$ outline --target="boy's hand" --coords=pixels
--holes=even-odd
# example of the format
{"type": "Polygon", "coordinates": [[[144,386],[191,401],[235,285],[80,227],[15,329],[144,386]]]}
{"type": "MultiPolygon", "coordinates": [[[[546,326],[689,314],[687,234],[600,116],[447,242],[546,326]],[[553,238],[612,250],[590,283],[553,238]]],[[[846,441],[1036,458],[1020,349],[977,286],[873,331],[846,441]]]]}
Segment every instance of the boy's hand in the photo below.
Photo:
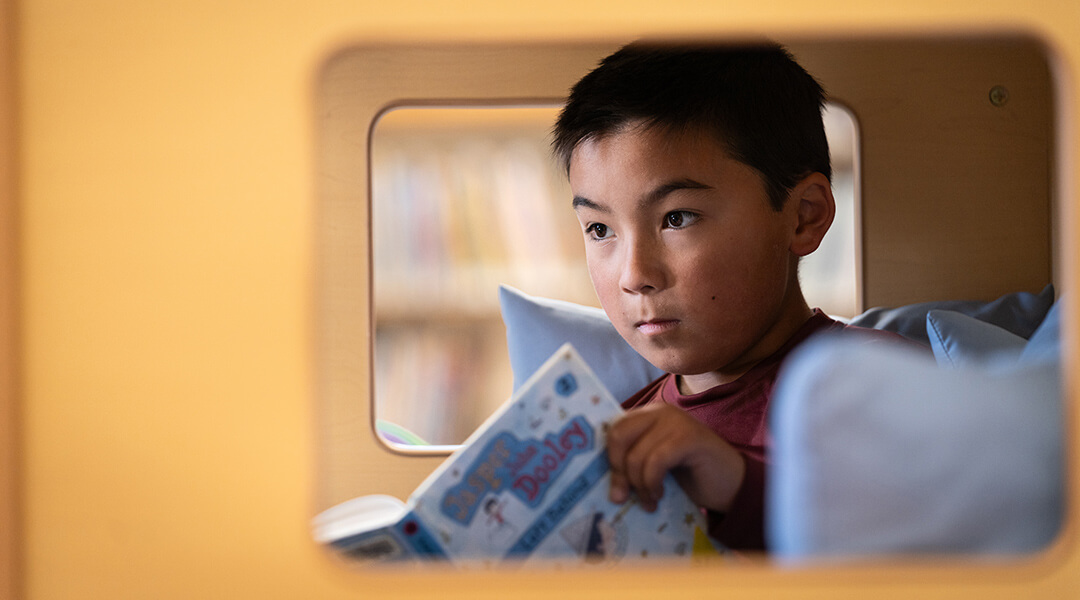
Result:
{"type": "Polygon", "coordinates": [[[610,499],[617,503],[626,502],[631,490],[635,490],[644,509],[652,512],[663,494],[663,478],[670,470],[693,501],[700,506],[719,512],[727,512],[741,484],[745,471],[745,462],[741,454],[722,438],[678,408],[664,404],[653,404],[629,412],[613,424],[608,433],[607,447],[611,470],[610,499]]]}

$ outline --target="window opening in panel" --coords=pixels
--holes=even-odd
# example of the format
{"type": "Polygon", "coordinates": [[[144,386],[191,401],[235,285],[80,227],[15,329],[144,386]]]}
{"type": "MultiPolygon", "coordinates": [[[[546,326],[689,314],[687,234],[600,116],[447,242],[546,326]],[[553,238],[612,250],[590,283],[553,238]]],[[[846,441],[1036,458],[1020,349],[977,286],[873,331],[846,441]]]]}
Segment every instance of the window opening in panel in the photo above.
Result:
{"type": "MultiPolygon", "coordinates": [[[[403,107],[384,112],[373,129],[371,143],[372,246],[374,315],[374,394],[376,425],[382,439],[397,448],[458,445],[512,394],[513,380],[498,299],[498,286],[507,284],[528,294],[598,307],[585,264],[582,235],[571,205],[567,179],[549,152],[549,132],[560,106],[501,107],[403,107]]],[[[801,262],[800,277],[809,303],[837,316],[853,316],[857,309],[857,221],[856,127],[850,112],[831,104],[824,115],[832,153],[837,216],[821,248],[801,262]]]]}

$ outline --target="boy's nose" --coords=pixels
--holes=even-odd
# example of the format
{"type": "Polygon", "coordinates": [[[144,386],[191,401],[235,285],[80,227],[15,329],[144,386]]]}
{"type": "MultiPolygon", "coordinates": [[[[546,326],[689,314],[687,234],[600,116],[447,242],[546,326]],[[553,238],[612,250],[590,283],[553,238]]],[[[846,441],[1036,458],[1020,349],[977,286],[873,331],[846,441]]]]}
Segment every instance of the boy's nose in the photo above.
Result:
{"type": "Polygon", "coordinates": [[[662,257],[658,248],[647,240],[636,240],[626,244],[621,267],[620,280],[620,287],[625,291],[631,293],[646,293],[652,290],[662,289],[665,284],[665,274],[662,257]]]}

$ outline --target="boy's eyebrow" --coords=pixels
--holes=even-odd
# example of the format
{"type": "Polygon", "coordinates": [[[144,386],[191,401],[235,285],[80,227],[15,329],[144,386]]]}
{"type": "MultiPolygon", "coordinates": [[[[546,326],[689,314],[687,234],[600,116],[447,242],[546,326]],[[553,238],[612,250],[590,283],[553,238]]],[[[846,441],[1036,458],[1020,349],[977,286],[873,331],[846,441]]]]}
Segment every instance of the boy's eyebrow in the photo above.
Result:
{"type": "MultiPolygon", "coordinates": [[[[644,206],[658,202],[668,195],[676,191],[688,189],[712,189],[712,186],[687,178],[667,182],[657,187],[644,196],[640,204],[644,206]]],[[[602,212],[609,212],[608,208],[598,204],[587,198],[580,196],[574,196],[572,203],[573,209],[586,208],[602,212]]]]}
{"type": "Polygon", "coordinates": [[[579,208],[585,208],[602,212],[608,212],[608,209],[582,196],[573,196],[572,205],[575,211],[579,208]]]}
{"type": "Polygon", "coordinates": [[[711,186],[688,178],[684,178],[668,182],[657,187],[644,197],[641,204],[646,205],[654,203],[662,199],[673,192],[686,189],[711,189],[711,186]]]}

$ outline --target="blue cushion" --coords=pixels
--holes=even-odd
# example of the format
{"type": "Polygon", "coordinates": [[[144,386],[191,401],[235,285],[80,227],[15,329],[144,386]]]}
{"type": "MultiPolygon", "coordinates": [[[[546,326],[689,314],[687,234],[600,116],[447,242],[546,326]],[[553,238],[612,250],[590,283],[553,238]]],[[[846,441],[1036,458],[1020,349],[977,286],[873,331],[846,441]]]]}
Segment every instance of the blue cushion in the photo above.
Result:
{"type": "Polygon", "coordinates": [[[953,311],[931,310],[927,316],[927,332],[934,354],[940,365],[950,367],[985,365],[996,364],[1003,367],[1016,362],[1028,363],[1060,359],[1060,300],[1051,307],[1043,321],[1031,336],[1030,340],[1026,340],[999,327],[953,311]]]}
{"type": "Polygon", "coordinates": [[[962,313],[982,321],[991,323],[1025,339],[1029,338],[1041,323],[1054,302],[1054,287],[1048,284],[1039,294],[1021,292],[1006,294],[991,302],[971,301],[947,301],[918,303],[894,308],[881,307],[870,309],[850,320],[849,324],[896,332],[910,339],[926,344],[930,343],[926,327],[926,318],[930,310],[949,310],[962,313]]]}
{"type": "Polygon", "coordinates": [[[927,314],[926,329],[931,347],[939,365],[950,367],[975,366],[992,361],[1016,361],[1028,342],[1022,337],[995,325],[958,312],[945,310],[932,310],[927,314]]]}
{"type": "Polygon", "coordinates": [[[1042,323],[1029,340],[1019,358],[1021,363],[1030,363],[1050,361],[1060,361],[1061,347],[1061,300],[1057,301],[1051,309],[1042,323]]]}
{"type": "Polygon", "coordinates": [[[663,374],[661,370],[653,366],[629,346],[618,333],[602,309],[556,300],[531,296],[508,286],[500,286],[499,297],[501,310],[507,333],[509,356],[516,390],[560,347],[567,342],[571,343],[617,400],[623,401],[663,374]]]}
{"type": "Polygon", "coordinates": [[[875,554],[950,553],[1018,554],[1041,550],[1054,540],[1063,522],[1065,495],[1060,365],[1053,361],[1014,363],[1010,369],[969,368],[941,369],[932,360],[904,348],[883,345],[857,346],[840,339],[819,339],[796,351],[780,376],[772,405],[773,460],[767,488],[767,537],[774,556],[789,563],[827,556],[864,557],[875,554]]]}

